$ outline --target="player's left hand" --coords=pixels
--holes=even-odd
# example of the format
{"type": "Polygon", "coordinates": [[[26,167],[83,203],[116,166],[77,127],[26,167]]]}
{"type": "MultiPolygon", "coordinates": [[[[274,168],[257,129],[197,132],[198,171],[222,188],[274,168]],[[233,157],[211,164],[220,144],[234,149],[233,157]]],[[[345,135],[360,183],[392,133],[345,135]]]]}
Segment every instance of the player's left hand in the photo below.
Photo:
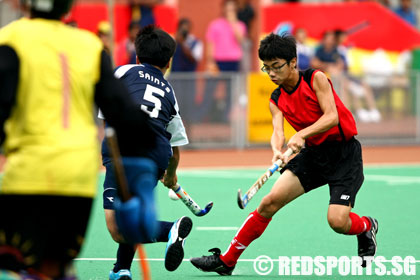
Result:
{"type": "Polygon", "coordinates": [[[293,153],[296,154],[300,152],[303,147],[305,143],[305,139],[300,136],[299,132],[297,133],[291,137],[287,145],[288,148],[292,149],[293,153]]]}

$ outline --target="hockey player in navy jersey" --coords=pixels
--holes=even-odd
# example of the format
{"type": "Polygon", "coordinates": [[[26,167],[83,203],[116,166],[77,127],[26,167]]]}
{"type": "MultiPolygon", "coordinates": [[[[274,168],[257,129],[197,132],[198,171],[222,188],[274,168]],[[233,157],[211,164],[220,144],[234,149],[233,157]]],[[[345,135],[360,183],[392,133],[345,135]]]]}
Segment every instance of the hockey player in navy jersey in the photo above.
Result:
{"type": "MultiPolygon", "coordinates": [[[[123,65],[116,69],[115,76],[123,82],[128,89],[134,103],[143,111],[149,115],[148,121],[152,129],[156,134],[156,144],[154,149],[148,150],[144,156],[152,160],[156,163],[158,170],[157,183],[160,178],[166,187],[171,187],[177,183],[177,177],[176,172],[180,155],[178,147],[189,143],[183,123],[180,116],[177,101],[173,89],[163,76],[166,72],[169,66],[175,50],[176,44],[170,35],[160,29],[151,25],[144,28],[138,33],[135,43],[138,64],[123,65]]],[[[132,279],[130,269],[135,252],[134,245],[125,243],[119,232],[115,222],[114,199],[117,187],[110,155],[107,146],[103,142],[102,149],[103,164],[106,168],[103,197],[106,221],[108,229],[113,239],[119,243],[117,254],[117,260],[110,272],[109,279],[132,279]]],[[[156,239],[147,241],[146,243],[159,242],[167,242],[165,254],[165,268],[170,271],[174,271],[181,264],[184,254],[183,249],[184,241],[192,229],[192,219],[184,216],[174,222],[158,221],[158,231],[156,239]]]]}

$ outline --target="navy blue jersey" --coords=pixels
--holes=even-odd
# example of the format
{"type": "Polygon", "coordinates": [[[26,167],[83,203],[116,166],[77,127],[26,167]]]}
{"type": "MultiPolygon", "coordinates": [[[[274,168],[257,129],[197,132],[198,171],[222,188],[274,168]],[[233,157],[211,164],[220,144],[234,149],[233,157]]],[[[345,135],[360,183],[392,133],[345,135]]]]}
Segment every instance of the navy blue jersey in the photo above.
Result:
{"type": "MultiPolygon", "coordinates": [[[[149,121],[153,130],[156,134],[156,148],[150,150],[146,156],[155,161],[159,169],[166,170],[169,160],[172,155],[172,150],[171,146],[180,146],[188,143],[184,127],[178,111],[179,111],[175,95],[171,85],[167,82],[160,70],[148,64],[131,64],[118,67],[115,72],[115,76],[121,80],[127,88],[133,101],[139,106],[139,110],[142,110],[150,116],[149,121]]],[[[103,142],[102,148],[103,164],[111,159],[105,142],[103,142]]]]}

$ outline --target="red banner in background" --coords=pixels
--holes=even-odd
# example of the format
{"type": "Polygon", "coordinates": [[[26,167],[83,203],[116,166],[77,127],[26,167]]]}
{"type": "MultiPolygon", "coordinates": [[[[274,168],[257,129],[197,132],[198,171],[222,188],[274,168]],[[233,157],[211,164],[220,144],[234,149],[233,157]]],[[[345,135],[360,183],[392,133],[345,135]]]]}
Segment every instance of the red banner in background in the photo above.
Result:
{"type": "MultiPolygon", "coordinates": [[[[108,20],[108,9],[106,4],[102,4],[84,3],[78,2],[78,4],[74,6],[69,17],[65,20],[72,20],[76,21],[79,28],[87,29],[95,33],[97,32],[98,23],[101,21],[108,20]]],[[[164,5],[156,5],[153,11],[157,25],[169,33],[175,34],[176,26],[178,18],[177,15],[177,11],[175,7],[164,5]]],[[[131,10],[129,5],[116,4],[114,7],[114,21],[115,25],[114,27],[115,41],[118,42],[125,38],[128,33],[128,28],[131,17],[131,10]]]]}
{"type": "Polygon", "coordinates": [[[347,40],[348,45],[365,49],[372,50],[380,48],[391,51],[401,51],[420,47],[420,35],[419,31],[401,19],[394,13],[390,10],[377,3],[370,2],[360,3],[353,3],[310,4],[291,3],[271,5],[263,8],[263,20],[262,29],[264,33],[269,33],[274,31],[280,22],[291,22],[294,28],[305,28],[309,37],[320,39],[325,31],[330,30],[341,29],[349,32],[347,40]]]}

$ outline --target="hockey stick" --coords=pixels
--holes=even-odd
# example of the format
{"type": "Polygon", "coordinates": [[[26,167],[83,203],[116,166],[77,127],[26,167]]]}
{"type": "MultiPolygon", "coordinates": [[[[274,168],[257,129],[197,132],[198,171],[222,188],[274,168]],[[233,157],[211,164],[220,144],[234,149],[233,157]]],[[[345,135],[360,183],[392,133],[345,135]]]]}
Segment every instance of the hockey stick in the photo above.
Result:
{"type": "Polygon", "coordinates": [[[170,188],[175,192],[175,193],[182,201],[193,214],[197,216],[203,216],[207,214],[212,208],[213,206],[213,202],[209,202],[205,207],[203,210],[191,197],[190,197],[186,191],[182,189],[182,187],[178,184],[177,184],[170,188]]]}
{"type": "MultiPolygon", "coordinates": [[[[131,197],[131,195],[128,188],[128,184],[125,175],[121,157],[119,149],[115,130],[111,127],[105,128],[105,135],[107,144],[109,148],[114,165],[115,175],[117,180],[118,186],[117,191],[120,198],[122,202],[128,201],[131,197]]],[[[139,257],[139,265],[142,270],[143,274],[143,280],[151,280],[150,268],[147,260],[147,256],[141,244],[137,244],[137,250],[139,257]]]]}
{"type": "MultiPolygon", "coordinates": [[[[269,168],[267,170],[250,188],[243,196],[240,188],[238,191],[237,200],[238,204],[241,209],[244,209],[252,198],[266,182],[271,175],[276,172],[283,163],[282,160],[279,159],[269,168]]],[[[283,155],[289,157],[294,152],[289,148],[283,155]]]]}
{"type": "Polygon", "coordinates": [[[128,189],[128,184],[126,179],[124,170],[120,153],[117,139],[115,130],[108,126],[105,130],[105,135],[108,148],[109,148],[113,163],[114,163],[114,169],[116,178],[118,185],[117,192],[123,203],[127,201],[132,197],[128,189]]]}

